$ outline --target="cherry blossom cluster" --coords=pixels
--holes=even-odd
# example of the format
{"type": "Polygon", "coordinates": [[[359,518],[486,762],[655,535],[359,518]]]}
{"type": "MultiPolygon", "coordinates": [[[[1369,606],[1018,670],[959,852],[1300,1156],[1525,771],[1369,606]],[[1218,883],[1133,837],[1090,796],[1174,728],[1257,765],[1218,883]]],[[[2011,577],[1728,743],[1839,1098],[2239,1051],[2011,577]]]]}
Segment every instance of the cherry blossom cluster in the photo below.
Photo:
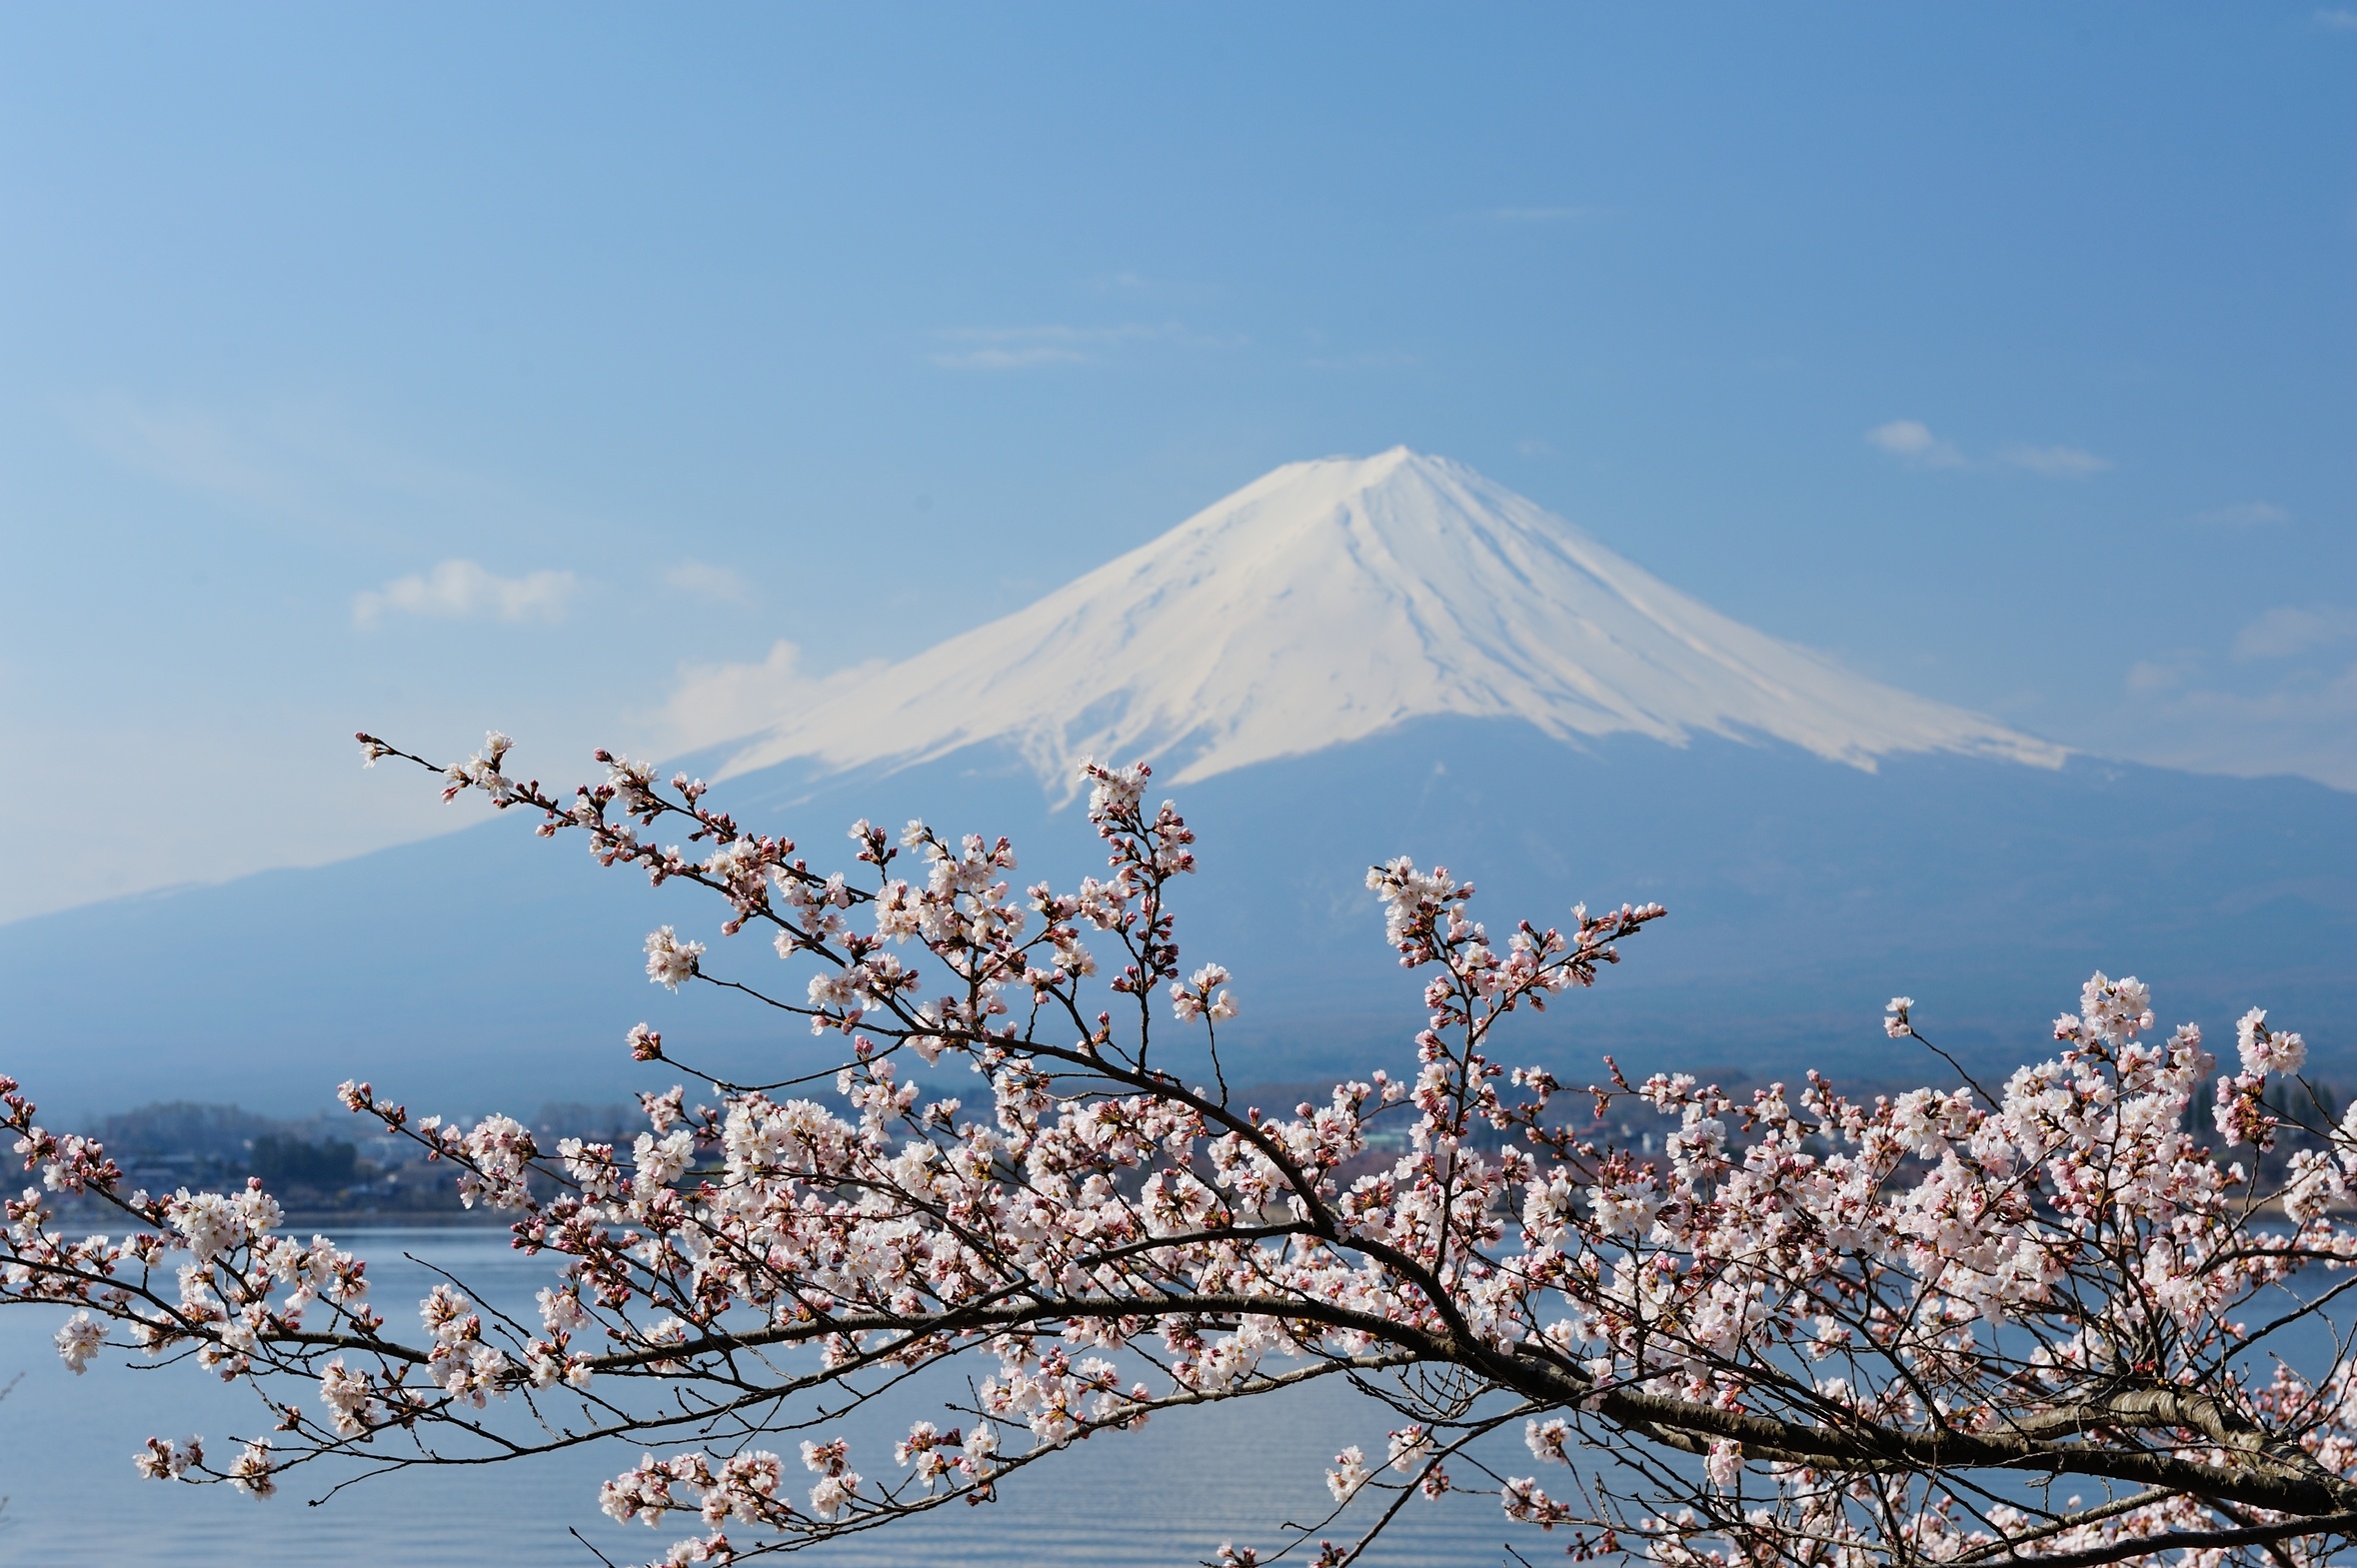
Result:
{"type": "MultiPolygon", "coordinates": [[[[1567,1088],[1546,1066],[1500,1060],[1498,1029],[1595,979],[1662,910],[1647,903],[1493,932],[1472,914],[1472,885],[1402,857],[1366,873],[1399,962],[1425,979],[1412,1072],[1375,1071],[1273,1111],[1232,1092],[1219,1037],[1241,990],[1219,962],[1182,963],[1172,893],[1195,867],[1192,832],[1169,801],[1147,807],[1148,769],[1082,765],[1107,874],[1019,888],[1008,840],[856,822],[840,867],[713,808],[703,783],[600,752],[605,778],[564,797],[504,773],[513,743],[498,735],[447,769],[363,735],[365,759],[414,762],[616,864],[709,888],[722,905],[717,947],[663,925],[645,943],[650,983],[725,987],[836,1044],[827,1067],[749,1083],[701,1072],[646,1023],[627,1034],[629,1056],[681,1080],[641,1096],[647,1126],[629,1144],[537,1138],[505,1115],[456,1124],[345,1083],[344,1106],[448,1165],[465,1203],[510,1215],[516,1247],[552,1265],[534,1308],[517,1317],[446,1277],[396,1326],[370,1304],[366,1265],[321,1236],[298,1242],[258,1181],[232,1193],[136,1191],[95,1141],[45,1130],[12,1080],[0,1092],[30,1184],[8,1207],[0,1298],[62,1309],[58,1354],[78,1373],[107,1350],[189,1360],[258,1392],[266,1425],[215,1462],[200,1439],[149,1438],[140,1473],[268,1495],[292,1476],[513,1459],[601,1441],[637,1451],[597,1498],[611,1520],[674,1531],[661,1563],[732,1562],[1000,1493],[1005,1477],[1171,1412],[1340,1377],[1378,1396],[1389,1420],[1332,1454],[1322,1515],[1276,1541],[1223,1545],[1220,1562],[1355,1561],[1403,1509],[1457,1493],[1490,1497],[1499,1522],[1570,1550],[1685,1565],[2174,1561],[2321,1564],[2357,1536],[2357,1377],[2335,1309],[2356,1253],[2357,1124],[2300,1080],[2307,1046],[2254,1008],[2237,1026],[2238,1071],[2220,1074],[2192,1025],[2159,1038],[2147,987],[2097,973],[2054,1029],[2055,1053],[1990,1086],[1958,1074],[1897,1095],[1850,1096],[1818,1073],[1737,1096],[1682,1073],[1567,1088]],[[855,1452],[848,1416],[888,1389],[938,1370],[956,1391],[894,1444],[855,1452]],[[67,1213],[117,1213],[109,1233],[69,1237],[67,1213]]],[[[1891,1039],[1917,1041],[1915,1001],[1895,996],[1881,1021],[1891,1039]]]]}

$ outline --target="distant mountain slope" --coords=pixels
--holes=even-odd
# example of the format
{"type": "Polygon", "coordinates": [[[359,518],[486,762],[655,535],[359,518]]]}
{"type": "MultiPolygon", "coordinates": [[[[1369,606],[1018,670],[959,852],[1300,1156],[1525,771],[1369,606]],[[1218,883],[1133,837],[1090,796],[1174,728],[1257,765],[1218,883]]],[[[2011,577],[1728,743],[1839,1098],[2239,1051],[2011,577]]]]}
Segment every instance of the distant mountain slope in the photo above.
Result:
{"type": "Polygon", "coordinates": [[[732,758],[730,774],[806,757],[835,769],[930,761],[976,743],[1007,742],[1058,786],[1079,755],[1154,756],[1177,784],[1364,739],[1411,720],[1442,715],[1520,720],[1557,739],[1629,734],[1677,744],[1694,735],[1769,737],[1856,767],[1896,753],[1955,752],[2055,767],[2062,750],[1955,709],[1871,682],[1717,614],[1625,561],[1577,529],[1460,465],[1396,449],[1371,458],[1289,464],[1022,611],[950,640],[786,721],[732,758]]]}
{"type": "MultiPolygon", "coordinates": [[[[2166,1017],[2225,1026],[2254,1002],[2309,1036],[2320,1071],[2357,1071],[2357,796],[2300,781],[2215,779],[2075,758],[1983,719],[1881,686],[1715,615],[1532,506],[1453,464],[1397,452],[1285,468],[1021,613],[954,639],[727,753],[722,802],[829,864],[855,816],[1016,835],[1025,878],[1069,883],[1103,859],[1066,785],[1077,753],[1146,759],[1200,831],[1200,871],[1181,902],[1183,954],[1227,963],[1243,1003],[1230,1070],[1266,1082],[1408,1063],[1419,983],[1392,963],[1361,879],[1368,862],[1406,852],[1474,879],[1485,920],[1558,919],[1570,903],[1658,899],[1671,909],[1597,986],[1524,1023],[1503,1050],[1584,1080],[1606,1049],[1628,1062],[1785,1076],[1810,1063],[1886,1081],[1936,1067],[1882,1039],[1874,1021],[1885,997],[1913,993],[1925,1028],[1992,1070],[2047,1049],[2046,1025],[2093,967],[2147,978],[2166,1017]]],[[[759,940],[719,938],[720,910],[693,887],[647,888],[513,819],[311,871],[286,871],[0,925],[0,1066],[57,1109],[104,1110],[171,1096],[306,1111],[349,1075],[438,1110],[600,1099],[651,1081],[623,1058],[622,1031],[652,1018],[690,1058],[763,1079],[820,1066],[832,1046],[760,1009],[644,983],[639,942],[659,922],[709,939],[722,972],[800,987],[759,940]]],[[[521,762],[547,781],[572,771],[528,750],[521,762]]],[[[387,773],[386,789],[432,786],[387,773]]]]}
{"type": "MultiPolygon", "coordinates": [[[[1926,1026],[1986,1062],[2046,1048],[2048,1024],[2094,967],[2143,975],[2171,1016],[2221,1023],[2255,1003],[2303,1020],[2320,1058],[2357,1040],[2357,796],[2298,779],[2234,780],[2079,758],[2053,770],[1961,756],[1899,756],[1870,776],[1789,747],[1704,739],[1678,750],[1626,735],[1573,748],[1516,721],[1420,719],[1364,741],[1168,787],[1201,834],[1201,871],[1184,910],[1188,954],[1229,963],[1249,1006],[1232,1031],[1293,1059],[1337,1066],[1414,1023],[1420,981],[1393,965],[1361,876],[1369,862],[1405,852],[1474,880],[1477,913],[1497,925],[1561,918],[1570,903],[1660,900],[1671,909],[1597,986],[1522,1029],[1550,1049],[1743,1063],[1786,1072],[1805,1060],[1857,1070],[1891,1062],[1874,1018],[1894,990],[1916,994],[1926,1026]]],[[[1077,811],[1048,813],[1021,754],[1001,744],[904,771],[815,780],[791,764],[722,786],[766,820],[825,821],[855,804],[885,821],[920,812],[963,828],[1030,819],[1026,871],[1069,876],[1090,868],[1077,811]]]]}
{"type": "MultiPolygon", "coordinates": [[[[2320,1070],[2348,1076],[2357,993],[2357,797],[2298,780],[2226,780],[2075,760],[2057,771],[1955,757],[1900,758],[1870,777],[1790,748],[1703,740],[1682,752],[1626,736],[1580,752],[1517,722],[1446,720],[1170,789],[1201,832],[1201,871],[1181,894],[1184,956],[1228,963],[1245,1010],[1229,1031],[1249,1077],[1276,1080],[1409,1060],[1418,981],[1392,963],[1361,874],[1371,860],[1406,851],[1475,879],[1484,918],[1559,918],[1572,901],[1663,900],[1671,909],[1599,983],[1516,1027],[1509,1050],[1586,1076],[1606,1049],[1631,1062],[1789,1075],[1805,1063],[1881,1078],[1937,1067],[1889,1047],[1874,1018],[1894,990],[1916,995],[1925,1029],[1992,1068],[2046,1048],[2045,1026],[2094,966],[2151,980],[2167,1019],[2200,1018],[2230,1051],[2232,1016],[2258,1003],[2314,1041],[2320,1070]]],[[[830,1044],[728,999],[651,988],[640,973],[639,938],[663,921],[705,938],[731,975],[782,976],[765,942],[721,937],[708,895],[597,867],[573,840],[537,840],[524,820],[511,818],[324,868],[106,904],[0,927],[0,1064],[53,1106],[104,1109],[175,1095],[291,1112],[316,1107],[343,1076],[368,1076],[422,1109],[603,1099],[652,1081],[623,1057],[622,1031],[648,1017],[688,1053],[768,1076],[819,1065],[830,1044]]],[[[919,768],[812,780],[790,766],[723,784],[720,799],[828,857],[858,814],[1016,834],[1024,876],[1067,881],[1103,863],[1077,805],[1054,806],[1018,751],[979,747],[919,768]]]]}

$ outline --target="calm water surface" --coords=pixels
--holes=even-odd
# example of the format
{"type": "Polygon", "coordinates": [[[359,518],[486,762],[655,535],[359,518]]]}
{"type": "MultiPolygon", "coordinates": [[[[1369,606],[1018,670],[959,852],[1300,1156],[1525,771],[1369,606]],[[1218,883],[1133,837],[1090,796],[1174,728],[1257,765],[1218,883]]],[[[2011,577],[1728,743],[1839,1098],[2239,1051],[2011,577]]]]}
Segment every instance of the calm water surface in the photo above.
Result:
{"type": "MultiPolygon", "coordinates": [[[[115,1357],[74,1378],[49,1343],[63,1312],[14,1306],[0,1312],[0,1378],[25,1373],[0,1411],[0,1561],[38,1563],[308,1565],[332,1560],[381,1566],[497,1562],[504,1568],[595,1568],[596,1556],[566,1533],[571,1525],[618,1562],[644,1562],[688,1529],[617,1526],[596,1509],[597,1483],[636,1462],[635,1444],[473,1469],[420,1472],[371,1480],[313,1508],[323,1482],[305,1475],[261,1503],[227,1490],[141,1482],[131,1463],[145,1436],[203,1434],[216,1462],[235,1453],[227,1438],[265,1426],[250,1391],[221,1385],[188,1366],[148,1372],[115,1357]]],[[[1143,1431],[1098,1438],[1009,1483],[996,1506],[958,1507],[800,1555],[803,1562],[855,1565],[914,1563],[1183,1564],[1209,1558],[1223,1539],[1272,1546],[1278,1520],[1323,1515],[1323,1469],[1335,1450],[1353,1441],[1378,1456],[1395,1417],[1337,1384],[1219,1408],[1160,1416],[1143,1431]]],[[[551,1278],[552,1262],[515,1255],[503,1231],[355,1230],[338,1238],[369,1261],[377,1308],[399,1324],[431,1281],[404,1250],[449,1268],[483,1296],[531,1318],[532,1292],[551,1278]]],[[[1499,1562],[1509,1532],[1492,1497],[1413,1502],[1373,1561],[1395,1567],[1499,1562]]],[[[854,1427],[854,1466],[875,1477],[891,1471],[888,1435],[916,1417],[940,1416],[938,1398],[910,1392],[864,1442],[854,1427]]],[[[1509,1535],[1532,1556],[1543,1536],[1513,1528],[1509,1535]]],[[[1531,1468],[1517,1441],[1496,1462],[1531,1468]]],[[[795,1442],[769,1444],[792,1458],[795,1442]]]]}

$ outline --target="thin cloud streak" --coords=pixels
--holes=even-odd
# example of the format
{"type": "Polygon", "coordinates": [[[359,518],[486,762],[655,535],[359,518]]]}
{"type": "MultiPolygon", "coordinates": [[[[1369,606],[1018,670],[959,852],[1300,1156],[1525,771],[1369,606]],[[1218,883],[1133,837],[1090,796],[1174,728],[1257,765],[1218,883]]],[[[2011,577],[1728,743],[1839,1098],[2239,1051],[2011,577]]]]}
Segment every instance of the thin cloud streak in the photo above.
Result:
{"type": "Polygon", "coordinates": [[[2313,609],[2281,607],[2266,611],[2239,631],[2231,650],[2232,656],[2238,662],[2289,658],[2311,650],[2328,647],[2357,637],[2357,611],[2330,607],[2313,609]]]}
{"type": "Polygon", "coordinates": [[[2009,465],[2048,477],[2065,478],[2085,478],[2111,469],[2113,465],[2109,460],[2086,450],[2065,445],[2043,447],[2021,446],[2010,447],[2000,454],[2000,460],[2009,465]]]}
{"type": "Polygon", "coordinates": [[[1304,362],[1308,367],[1320,369],[1397,369],[1412,367],[1421,363],[1417,355],[1397,351],[1367,351],[1348,355],[1310,358],[1304,362]]]}
{"type": "Polygon", "coordinates": [[[2126,670],[2123,685],[2137,740],[2121,752],[2150,763],[2247,777],[2296,774],[2342,788],[2357,788],[2357,663],[2350,663],[2346,647],[2357,640],[2357,608],[2321,606],[2271,608],[2245,624],[2227,646],[2225,666],[2198,649],[2182,649],[2138,660],[2126,670]]]}
{"type": "Polygon", "coordinates": [[[982,348],[969,351],[937,353],[930,358],[936,366],[953,369],[1005,370],[1032,368],[1049,365],[1090,363],[1093,357],[1077,350],[1045,345],[1035,345],[1021,348],[982,348]]]}
{"type": "Polygon", "coordinates": [[[2262,691],[2237,692],[2196,684],[2189,673],[2142,663],[2130,670],[2126,693],[2139,706],[2143,743],[2136,749],[2148,763],[2242,776],[2299,775],[2342,789],[2357,789],[2357,748],[2348,740],[2357,725],[2357,663],[2338,669],[2297,669],[2262,691]]]}
{"type": "Polygon", "coordinates": [[[1611,209],[1595,206],[1573,205],[1548,206],[1505,206],[1486,210],[1479,216],[1495,222],[1527,225],[1590,222],[1599,220],[1608,215],[1611,209]]]}
{"type": "Polygon", "coordinates": [[[971,347],[945,349],[930,356],[932,364],[949,369],[1009,370],[1101,362],[1116,350],[1129,345],[1158,342],[1203,346],[1240,346],[1246,339],[1221,337],[1195,332],[1176,322],[1157,325],[1130,323],[1104,327],[1051,324],[1024,327],[947,329],[936,335],[942,340],[971,347]]]}
{"type": "Polygon", "coordinates": [[[185,408],[154,410],[118,393],[69,406],[66,414],[85,439],[105,455],[183,489],[273,508],[285,508],[297,500],[296,488],[281,476],[243,456],[226,425],[216,418],[185,408]]]}
{"type": "Polygon", "coordinates": [[[2264,501],[2252,501],[2230,505],[2197,514],[2191,519],[2196,524],[2215,527],[2248,528],[2290,521],[2291,514],[2285,509],[2264,501]]]}
{"type": "MultiPolygon", "coordinates": [[[[1973,462],[1954,442],[1937,436],[1921,420],[1901,419],[1887,422],[1864,433],[1866,442],[1892,457],[1918,467],[1940,469],[1986,468],[1987,464],[1973,462]]],[[[2000,451],[1991,462],[2052,478],[2081,479],[2112,469],[2112,461],[2084,449],[2065,445],[2035,446],[2017,443],[2000,451]]]]}

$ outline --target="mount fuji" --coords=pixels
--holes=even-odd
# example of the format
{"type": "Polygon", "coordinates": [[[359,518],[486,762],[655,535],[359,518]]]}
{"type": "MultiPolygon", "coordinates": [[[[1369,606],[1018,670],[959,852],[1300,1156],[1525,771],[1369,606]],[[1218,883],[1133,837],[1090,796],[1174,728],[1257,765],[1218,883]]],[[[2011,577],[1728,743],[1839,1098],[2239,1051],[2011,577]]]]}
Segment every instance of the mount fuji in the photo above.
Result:
{"type": "Polygon", "coordinates": [[[957,637],[781,724],[730,759],[730,774],[810,757],[839,770],[924,763],[976,744],[1012,744],[1048,780],[1066,779],[1079,755],[1155,757],[1176,784],[1363,741],[1415,720],[1443,716],[1523,722],[1556,741],[1630,734],[1677,745],[1696,735],[1776,740],[1860,768],[1895,754],[1943,752],[2059,767],[2064,751],[1967,714],[1848,674],[1819,657],[1726,619],[1623,560],[1577,529],[1464,467],[1397,448],[1373,458],[1289,464],[1023,611],[957,637]]]}
{"type": "MultiPolygon", "coordinates": [[[[2104,762],[1874,682],[1712,612],[1528,501],[1451,462],[1397,451],[1283,467],[1029,607],[875,674],[745,740],[689,760],[742,821],[792,834],[819,860],[856,815],[1014,835],[1025,879],[1071,880],[1103,864],[1072,789],[1076,758],[1146,759],[1201,836],[1178,931],[1186,959],[1225,962],[1245,1010],[1227,1030],[1267,1082],[1400,1063],[1421,1016],[1416,977],[1394,966],[1361,879],[1367,863],[1406,852],[1475,880],[1480,918],[1548,923],[1573,902],[1661,901],[1671,908],[1600,985],[1529,1021],[1508,1051],[1584,1082],[1600,1053],[1743,1079],[1817,1066],[1884,1081],[1946,1070],[1893,1052],[1876,1019],[1893,991],[1914,994],[1924,1028],[1968,1063],[2000,1069],[2046,1046],[2044,1026],[2094,967],[2142,975],[2167,1015],[2220,1025],[2253,1003],[2308,1035],[2318,1071],[2350,1073],[2357,942],[2357,796],[2299,780],[2231,780],[2104,762]]],[[[701,1058],[754,1074],[815,1065],[827,1046],[709,997],[648,990],[636,954],[650,925],[670,922],[713,942],[717,968],[758,973],[768,948],[721,938],[704,894],[675,885],[652,893],[503,821],[330,866],[103,904],[0,927],[0,1066],[66,1107],[118,1108],[135,1069],[141,1090],[309,1109],[343,1076],[363,1076],[440,1109],[519,1107],[557,1081],[583,1100],[642,1085],[615,1043],[642,1016],[701,1058]]]]}

